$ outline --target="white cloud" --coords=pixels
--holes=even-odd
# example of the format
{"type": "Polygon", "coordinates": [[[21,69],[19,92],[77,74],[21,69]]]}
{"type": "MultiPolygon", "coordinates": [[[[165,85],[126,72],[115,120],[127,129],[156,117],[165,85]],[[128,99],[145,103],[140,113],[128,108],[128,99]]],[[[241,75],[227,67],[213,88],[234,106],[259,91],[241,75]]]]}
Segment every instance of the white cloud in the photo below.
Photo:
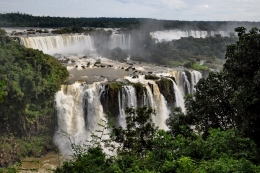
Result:
{"type": "Polygon", "coordinates": [[[199,8],[203,10],[206,9],[210,8],[209,7],[206,3],[205,5],[200,5],[199,8]]]}
{"type": "Polygon", "coordinates": [[[187,8],[187,5],[184,1],[180,0],[162,0],[162,2],[161,2],[164,6],[165,7],[170,9],[174,9],[179,10],[187,8]]]}
{"type": "Polygon", "coordinates": [[[0,0],[0,12],[19,12],[37,15],[62,16],[79,17],[140,17],[164,19],[177,20],[235,20],[260,21],[260,14],[259,10],[260,2],[259,0],[190,0],[115,0],[0,0]]]}

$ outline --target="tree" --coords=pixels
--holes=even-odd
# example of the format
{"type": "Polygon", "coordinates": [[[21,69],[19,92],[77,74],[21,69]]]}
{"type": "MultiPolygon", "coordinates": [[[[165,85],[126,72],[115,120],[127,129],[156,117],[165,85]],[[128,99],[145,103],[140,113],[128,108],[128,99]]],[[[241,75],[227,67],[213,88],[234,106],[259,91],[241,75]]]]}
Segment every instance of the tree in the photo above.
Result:
{"type": "Polygon", "coordinates": [[[186,116],[182,111],[180,107],[176,107],[178,108],[175,108],[166,121],[166,123],[170,130],[169,131],[174,138],[180,134],[187,137],[187,136],[191,136],[193,131],[190,127],[191,124],[193,124],[193,118],[190,117],[192,116],[186,116]]]}
{"type": "Polygon", "coordinates": [[[7,95],[6,94],[4,91],[5,86],[6,86],[4,82],[2,81],[0,81],[0,103],[2,103],[4,101],[3,96],[7,95]]]}
{"type": "Polygon", "coordinates": [[[232,88],[228,84],[223,73],[210,73],[208,78],[200,80],[196,86],[196,92],[193,97],[189,96],[186,100],[186,106],[187,116],[193,119],[193,123],[203,132],[207,134],[207,131],[211,128],[216,128],[227,129],[231,127],[231,126],[235,127],[234,122],[235,108],[231,105],[230,100],[232,96],[232,88]]]}
{"type": "Polygon", "coordinates": [[[200,80],[196,87],[197,91],[193,98],[191,97],[186,100],[187,116],[192,116],[203,132],[207,132],[209,128],[219,128],[226,129],[232,127],[236,128],[240,132],[247,137],[249,137],[254,140],[258,144],[260,144],[260,97],[260,36],[259,29],[255,28],[251,29],[248,34],[245,27],[239,27],[234,30],[238,32],[239,40],[234,44],[227,46],[226,59],[227,59],[222,72],[218,73],[210,73],[208,78],[200,80]]]}
{"type": "Polygon", "coordinates": [[[5,30],[0,28],[0,36],[6,36],[6,31],[5,30]]]}
{"type": "Polygon", "coordinates": [[[227,47],[226,59],[227,59],[223,70],[227,79],[229,86],[234,90],[232,94],[231,100],[232,106],[233,104],[237,111],[235,118],[236,126],[243,131],[246,136],[250,137],[260,144],[260,135],[259,137],[260,129],[260,65],[260,33],[258,28],[253,28],[246,34],[246,28],[240,27],[235,29],[236,32],[238,32],[239,40],[236,44],[233,44],[227,47]]]}
{"type": "Polygon", "coordinates": [[[118,152],[135,154],[142,157],[146,155],[149,150],[152,150],[152,141],[154,137],[157,130],[157,129],[152,121],[151,117],[154,112],[154,110],[145,106],[145,107],[134,109],[129,107],[126,111],[127,115],[126,120],[127,124],[126,129],[121,128],[123,127],[113,128],[113,130],[112,139],[116,142],[120,144],[120,147],[118,148],[118,152]]]}

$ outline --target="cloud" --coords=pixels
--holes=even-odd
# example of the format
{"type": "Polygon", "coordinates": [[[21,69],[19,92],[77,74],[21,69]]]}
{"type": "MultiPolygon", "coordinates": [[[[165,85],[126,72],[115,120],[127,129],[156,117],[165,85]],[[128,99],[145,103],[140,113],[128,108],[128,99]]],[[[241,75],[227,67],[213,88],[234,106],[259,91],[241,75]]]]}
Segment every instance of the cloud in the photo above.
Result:
{"type": "Polygon", "coordinates": [[[175,20],[235,20],[258,21],[260,20],[260,13],[259,11],[260,1],[258,0],[184,0],[110,0],[0,0],[0,13],[7,12],[19,12],[36,15],[62,16],[77,17],[141,17],[162,19],[175,20]]]}
{"type": "Polygon", "coordinates": [[[198,6],[199,9],[204,10],[209,8],[210,7],[206,4],[204,5],[202,5],[198,6]]]}
{"type": "Polygon", "coordinates": [[[188,6],[184,1],[180,0],[162,0],[162,5],[163,3],[164,7],[171,9],[174,9],[179,10],[187,8],[188,6]]]}

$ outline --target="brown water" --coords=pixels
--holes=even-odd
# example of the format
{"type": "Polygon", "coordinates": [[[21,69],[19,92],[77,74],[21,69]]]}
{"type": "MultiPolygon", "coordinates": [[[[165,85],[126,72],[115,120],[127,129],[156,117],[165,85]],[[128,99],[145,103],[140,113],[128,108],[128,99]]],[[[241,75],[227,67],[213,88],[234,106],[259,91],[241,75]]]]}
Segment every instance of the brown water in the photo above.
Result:
{"type": "Polygon", "coordinates": [[[34,172],[43,173],[52,173],[56,168],[62,164],[62,158],[58,153],[50,152],[44,156],[40,158],[30,157],[28,157],[22,160],[22,166],[18,170],[19,173],[36,173],[34,172]]]}

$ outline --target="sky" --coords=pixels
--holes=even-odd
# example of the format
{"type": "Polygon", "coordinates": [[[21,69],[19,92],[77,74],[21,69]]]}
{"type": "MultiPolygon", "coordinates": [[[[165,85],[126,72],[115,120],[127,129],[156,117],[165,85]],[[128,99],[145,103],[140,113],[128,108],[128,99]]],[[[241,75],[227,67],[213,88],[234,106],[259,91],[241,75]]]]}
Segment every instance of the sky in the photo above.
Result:
{"type": "Polygon", "coordinates": [[[18,12],[22,13],[31,14],[37,16],[51,16],[74,17],[135,17],[150,18],[171,20],[206,21],[260,21],[260,0],[0,0],[0,13],[18,12]]]}

